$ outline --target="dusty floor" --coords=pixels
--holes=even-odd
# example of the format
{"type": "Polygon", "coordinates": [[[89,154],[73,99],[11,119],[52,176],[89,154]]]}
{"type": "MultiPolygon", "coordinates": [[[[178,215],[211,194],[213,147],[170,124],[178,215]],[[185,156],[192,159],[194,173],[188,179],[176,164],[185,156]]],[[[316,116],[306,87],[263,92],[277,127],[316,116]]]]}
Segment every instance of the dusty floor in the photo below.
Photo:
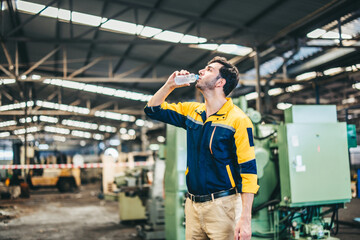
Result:
{"type": "Polygon", "coordinates": [[[98,199],[97,195],[100,189],[99,185],[87,185],[82,187],[78,193],[61,194],[55,189],[43,189],[35,191],[31,191],[31,197],[28,199],[4,200],[0,200],[0,240],[16,240],[24,239],[29,240],[50,239],[55,240],[90,239],[106,240],[121,239],[137,239],[135,227],[130,225],[123,225],[119,223],[118,207],[116,202],[106,201],[98,199]]]}
{"type": "MultiPolygon", "coordinates": [[[[35,191],[31,191],[31,197],[28,199],[4,200],[0,200],[0,240],[43,240],[47,239],[56,240],[80,240],[84,239],[91,240],[140,240],[136,235],[135,225],[124,225],[119,222],[118,207],[116,202],[100,200],[97,196],[99,192],[100,188],[99,184],[84,185],[77,193],[60,194],[56,189],[43,189],[35,191]]],[[[347,209],[341,209],[339,212],[339,220],[353,224],[355,224],[354,217],[360,217],[360,199],[352,199],[351,203],[347,205],[347,209]]],[[[341,225],[337,237],[343,240],[355,240],[360,239],[360,227],[341,225]]]]}

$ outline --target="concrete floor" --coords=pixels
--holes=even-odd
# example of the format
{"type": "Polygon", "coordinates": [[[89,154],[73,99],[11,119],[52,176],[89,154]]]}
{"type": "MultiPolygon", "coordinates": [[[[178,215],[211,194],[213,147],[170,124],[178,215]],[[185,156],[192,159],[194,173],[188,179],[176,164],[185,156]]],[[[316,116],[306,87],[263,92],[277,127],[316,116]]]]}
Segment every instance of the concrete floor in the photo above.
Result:
{"type": "Polygon", "coordinates": [[[31,197],[28,199],[4,200],[0,200],[0,240],[34,240],[45,239],[60,240],[84,239],[113,240],[117,239],[132,240],[137,239],[135,226],[123,225],[119,223],[118,207],[116,202],[106,201],[98,199],[97,195],[99,192],[100,184],[83,186],[78,193],[61,194],[55,189],[42,189],[35,191],[31,191],[31,197]]]}
{"type": "MultiPolygon", "coordinates": [[[[135,225],[124,225],[119,222],[118,207],[116,202],[106,201],[98,199],[97,195],[99,192],[100,184],[83,185],[78,193],[61,194],[55,189],[42,189],[35,191],[31,191],[31,197],[28,199],[4,200],[0,200],[0,240],[43,240],[47,239],[56,240],[70,240],[74,239],[101,240],[140,240],[136,235],[135,225]]],[[[354,217],[360,217],[360,199],[352,199],[351,203],[347,204],[347,209],[341,209],[339,212],[339,220],[354,223],[354,217]]],[[[360,227],[341,225],[337,237],[343,240],[353,240],[360,239],[360,227]]]]}

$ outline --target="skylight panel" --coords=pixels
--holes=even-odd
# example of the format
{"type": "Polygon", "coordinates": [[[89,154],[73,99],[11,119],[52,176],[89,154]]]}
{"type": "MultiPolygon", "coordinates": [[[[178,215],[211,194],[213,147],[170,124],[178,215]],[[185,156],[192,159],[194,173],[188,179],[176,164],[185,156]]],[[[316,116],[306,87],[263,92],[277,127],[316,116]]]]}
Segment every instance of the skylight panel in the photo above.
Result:
{"type": "Polygon", "coordinates": [[[76,23],[93,26],[99,26],[102,20],[102,18],[98,16],[82,13],[74,11],[72,13],[72,21],[76,23]]]}
{"type": "Polygon", "coordinates": [[[38,4],[29,2],[21,1],[17,1],[16,4],[16,6],[18,10],[30,13],[35,13],[35,14],[42,10],[45,6],[45,5],[38,4]]]}
{"type": "Polygon", "coordinates": [[[69,10],[63,9],[59,9],[58,12],[58,18],[65,21],[70,21],[71,17],[71,12],[69,10]]]}
{"type": "Polygon", "coordinates": [[[118,20],[114,20],[113,19],[109,20],[102,25],[101,28],[113,31],[121,32],[131,34],[136,34],[138,30],[137,25],[133,23],[126,22],[118,20]]]}
{"type": "Polygon", "coordinates": [[[204,49],[209,50],[211,50],[212,51],[217,49],[219,45],[217,44],[200,44],[196,45],[192,45],[191,47],[204,49]]]}
{"type": "Polygon", "coordinates": [[[205,38],[201,38],[196,36],[190,35],[184,35],[184,36],[181,40],[180,42],[183,43],[195,43],[193,44],[199,43],[203,43],[207,41],[207,39],[205,38]]]}
{"type": "Polygon", "coordinates": [[[154,36],[153,38],[159,40],[166,41],[170,42],[177,43],[183,38],[184,34],[176,32],[166,30],[154,36]]]}
{"type": "Polygon", "coordinates": [[[158,34],[163,31],[162,29],[146,26],[145,26],[139,34],[140,36],[147,37],[152,37],[156,35],[157,34],[158,34]]]}
{"type": "Polygon", "coordinates": [[[217,49],[217,51],[226,53],[231,54],[242,56],[244,56],[251,52],[252,52],[252,48],[244,47],[239,45],[233,44],[221,44],[217,49]]]}
{"type": "Polygon", "coordinates": [[[326,30],[322,29],[318,29],[320,28],[316,29],[308,33],[307,36],[309,38],[317,38],[321,36],[326,33],[326,30]]]}
{"type": "MultiPolygon", "coordinates": [[[[328,32],[327,32],[320,37],[322,38],[329,39],[340,38],[340,34],[338,32],[330,31],[328,32]]],[[[347,34],[341,34],[342,39],[352,39],[352,36],[347,34]]]]}
{"type": "Polygon", "coordinates": [[[52,7],[48,6],[50,7],[48,7],[39,15],[44,16],[55,18],[59,17],[58,16],[58,8],[52,7]]]}

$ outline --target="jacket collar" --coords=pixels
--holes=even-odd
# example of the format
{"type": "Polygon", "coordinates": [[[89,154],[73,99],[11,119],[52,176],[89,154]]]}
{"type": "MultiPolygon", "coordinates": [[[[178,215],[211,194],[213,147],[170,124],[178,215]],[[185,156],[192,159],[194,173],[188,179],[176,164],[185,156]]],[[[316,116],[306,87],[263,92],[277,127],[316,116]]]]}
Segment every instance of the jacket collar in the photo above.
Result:
{"type": "MultiPolygon", "coordinates": [[[[213,116],[226,116],[228,112],[232,109],[234,105],[231,98],[227,98],[226,97],[227,101],[221,108],[218,112],[212,115],[213,116]]],[[[195,112],[201,115],[205,110],[206,112],[206,107],[204,103],[202,105],[201,103],[199,107],[195,109],[195,112]]]]}

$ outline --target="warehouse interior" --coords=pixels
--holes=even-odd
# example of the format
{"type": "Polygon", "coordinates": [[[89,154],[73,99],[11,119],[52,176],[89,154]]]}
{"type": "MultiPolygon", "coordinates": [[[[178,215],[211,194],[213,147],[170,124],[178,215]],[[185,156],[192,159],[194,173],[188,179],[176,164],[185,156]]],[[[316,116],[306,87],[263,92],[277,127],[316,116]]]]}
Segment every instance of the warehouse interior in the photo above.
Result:
{"type": "MultiPolygon", "coordinates": [[[[260,189],[254,200],[252,228],[254,239],[357,239],[360,235],[360,187],[359,183],[360,163],[360,70],[360,1],[354,0],[252,0],[212,0],[208,1],[144,0],[1,0],[0,23],[0,239],[185,239],[183,204],[185,198],[186,136],[182,130],[148,118],[143,111],[146,104],[174,71],[184,69],[196,74],[215,56],[223,56],[238,68],[240,76],[238,85],[229,96],[249,117],[254,125],[255,150],[260,189]]],[[[177,89],[168,96],[167,102],[204,102],[201,92],[192,86],[177,89]]]]}

